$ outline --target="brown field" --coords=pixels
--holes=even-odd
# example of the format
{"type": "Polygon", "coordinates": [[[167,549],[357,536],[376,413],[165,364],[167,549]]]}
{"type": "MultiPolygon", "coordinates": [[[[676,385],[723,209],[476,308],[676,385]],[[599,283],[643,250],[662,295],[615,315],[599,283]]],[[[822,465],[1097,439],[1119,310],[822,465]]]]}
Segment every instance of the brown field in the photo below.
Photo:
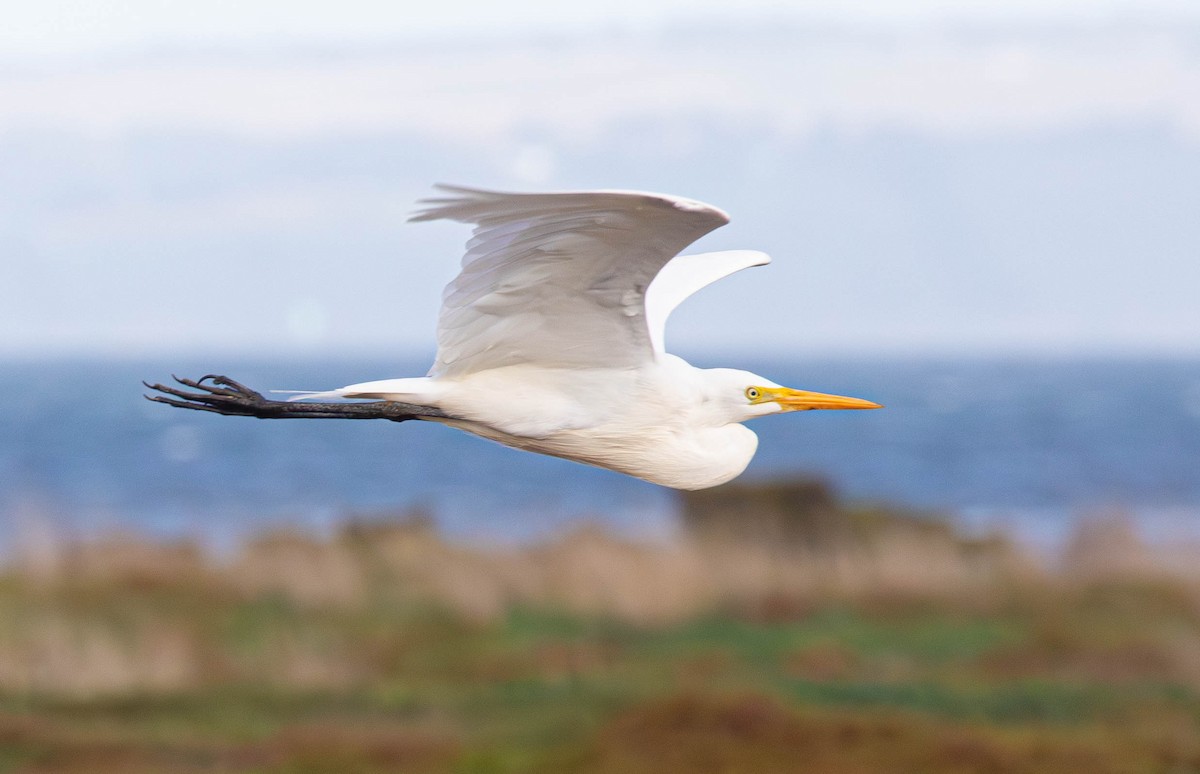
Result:
{"type": "Polygon", "coordinates": [[[13,558],[0,578],[0,771],[23,772],[1142,772],[1200,772],[1200,550],[1186,544],[1148,547],[1118,518],[1092,521],[1057,558],[1034,557],[1003,536],[964,538],[947,519],[888,508],[846,505],[817,483],[725,487],[685,497],[680,535],[661,543],[637,543],[589,527],[536,545],[491,549],[454,544],[420,517],[356,519],[326,539],[291,531],[260,535],[228,556],[213,556],[192,543],[162,544],[125,534],[87,542],[46,542],[13,558]]]}

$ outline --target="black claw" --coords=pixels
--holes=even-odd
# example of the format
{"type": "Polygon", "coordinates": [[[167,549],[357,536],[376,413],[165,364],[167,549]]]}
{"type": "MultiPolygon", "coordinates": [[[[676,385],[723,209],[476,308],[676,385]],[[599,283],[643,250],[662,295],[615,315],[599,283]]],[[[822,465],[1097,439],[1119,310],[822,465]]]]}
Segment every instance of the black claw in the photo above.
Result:
{"type": "MultiPolygon", "coordinates": [[[[253,405],[257,402],[253,397],[217,387],[200,384],[203,380],[196,381],[172,375],[177,383],[193,390],[202,390],[198,393],[163,384],[142,382],[145,386],[172,398],[160,396],[146,396],[152,400],[179,407],[242,415],[251,414],[253,405]]],[[[210,374],[204,379],[215,378],[210,374]]]]}
{"type": "Polygon", "coordinates": [[[175,377],[177,382],[191,388],[202,390],[206,393],[215,396],[223,396],[236,398],[241,397],[235,392],[214,386],[206,385],[202,383],[205,379],[214,378],[214,381],[219,381],[220,377],[213,377],[210,375],[194,381],[190,379],[175,377]]]}
{"type": "Polygon", "coordinates": [[[261,394],[225,376],[215,376],[213,379],[216,384],[223,385],[243,394],[252,395],[261,398],[261,394]]]}
{"type": "Polygon", "coordinates": [[[161,396],[154,396],[146,395],[145,398],[151,401],[181,408],[219,413],[230,415],[247,415],[243,412],[231,411],[231,410],[193,402],[186,400],[177,400],[161,396]]]}

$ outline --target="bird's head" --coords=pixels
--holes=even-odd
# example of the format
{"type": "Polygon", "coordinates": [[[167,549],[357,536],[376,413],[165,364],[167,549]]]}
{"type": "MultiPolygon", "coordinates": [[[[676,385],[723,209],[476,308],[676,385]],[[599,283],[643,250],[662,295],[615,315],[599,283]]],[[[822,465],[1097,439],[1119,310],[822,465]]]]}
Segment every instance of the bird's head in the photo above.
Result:
{"type": "Polygon", "coordinates": [[[732,369],[709,369],[704,372],[706,376],[706,391],[708,399],[719,406],[719,410],[737,422],[776,413],[820,409],[870,409],[883,408],[880,404],[862,399],[788,388],[750,372],[732,369]]]}

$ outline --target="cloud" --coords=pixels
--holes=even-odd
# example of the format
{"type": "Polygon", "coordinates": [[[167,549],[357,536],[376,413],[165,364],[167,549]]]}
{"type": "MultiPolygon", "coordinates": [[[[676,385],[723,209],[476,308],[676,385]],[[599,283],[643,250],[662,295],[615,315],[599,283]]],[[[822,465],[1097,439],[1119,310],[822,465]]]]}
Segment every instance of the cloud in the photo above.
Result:
{"type": "Polygon", "coordinates": [[[620,187],[670,191],[714,202],[735,217],[696,249],[757,248],[776,256],[772,267],[721,282],[676,315],[670,337],[680,348],[869,351],[1200,351],[1194,320],[1200,226],[1192,210],[1200,194],[1200,27],[1096,27],[1064,29],[896,29],[872,32],[793,27],[659,36],[600,35],[522,45],[430,46],[321,55],[168,56],[0,74],[0,253],[6,260],[0,353],[181,351],[191,348],[429,348],[441,288],[455,271],[466,229],[454,224],[402,225],[415,200],[436,180],[505,188],[620,187]]]}
{"type": "Polygon", "coordinates": [[[833,28],[642,36],[608,34],[545,41],[408,47],[346,55],[196,56],[11,72],[0,80],[0,131],[60,128],[103,135],[179,128],[273,139],[390,131],[483,147],[523,142],[531,135],[583,146],[613,127],[640,117],[703,113],[760,126],[766,131],[792,137],[824,126],[853,131],[902,127],[937,135],[1044,130],[1099,122],[1154,120],[1200,139],[1200,48],[1194,45],[1200,26],[1117,28],[1103,26],[975,34],[955,28],[914,28],[875,33],[833,28]]]}

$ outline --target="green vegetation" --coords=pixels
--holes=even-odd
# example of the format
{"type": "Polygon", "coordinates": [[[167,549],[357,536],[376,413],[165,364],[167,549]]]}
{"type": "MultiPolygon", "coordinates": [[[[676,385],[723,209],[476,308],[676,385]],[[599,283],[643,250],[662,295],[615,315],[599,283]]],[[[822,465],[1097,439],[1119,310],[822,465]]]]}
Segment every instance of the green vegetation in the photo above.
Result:
{"type": "Polygon", "coordinates": [[[451,544],[421,522],[352,524],[326,540],[286,533],[263,536],[220,561],[191,546],[146,543],[129,537],[72,546],[15,561],[0,578],[0,772],[304,772],[607,773],[672,772],[1114,772],[1200,772],[1200,587],[1194,577],[1147,564],[1144,546],[1126,550],[1113,529],[1074,546],[1072,572],[1041,569],[1005,540],[962,539],[947,524],[879,509],[848,511],[819,490],[775,487],[728,500],[691,502],[690,532],[671,544],[638,545],[588,529],[542,545],[484,551],[451,544]],[[722,523],[721,508],[733,508],[737,524],[722,523]]]}
{"type": "Polygon", "coordinates": [[[40,606],[77,635],[99,625],[137,649],[139,620],[189,628],[194,656],[206,665],[190,684],[169,688],[82,691],[76,696],[10,689],[0,705],[0,771],[506,772],[511,771],[755,771],[1200,771],[1199,606],[1181,610],[1178,589],[1140,585],[1058,590],[983,613],[904,606],[881,613],[872,604],[822,606],[792,620],[755,621],[724,613],[656,627],[520,607],[491,622],[472,622],[447,611],[427,608],[306,608],[281,598],[199,597],[187,589],[110,587],[37,592],[9,583],[2,594],[6,624],[40,606]],[[307,685],[270,666],[301,655],[310,660],[307,685]],[[1124,612],[1120,627],[1111,624],[1114,607],[1124,612]]]}

